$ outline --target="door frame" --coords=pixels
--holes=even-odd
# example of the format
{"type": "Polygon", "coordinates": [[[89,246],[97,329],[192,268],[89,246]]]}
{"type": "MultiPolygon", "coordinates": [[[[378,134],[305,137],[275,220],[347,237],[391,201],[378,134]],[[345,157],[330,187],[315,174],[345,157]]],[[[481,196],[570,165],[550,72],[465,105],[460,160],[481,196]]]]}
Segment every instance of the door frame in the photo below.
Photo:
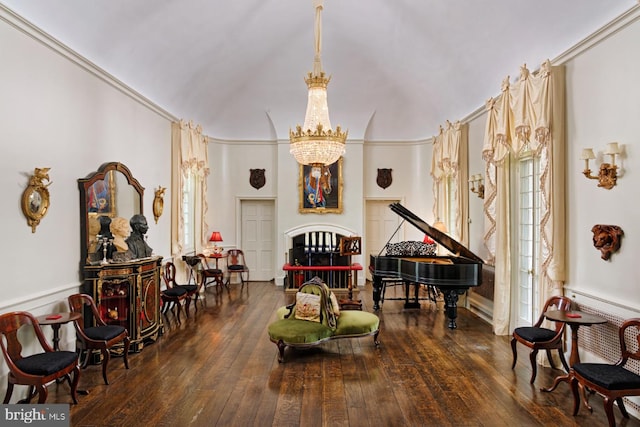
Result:
{"type": "MultiPolygon", "coordinates": [[[[260,196],[235,196],[235,209],[234,226],[236,246],[242,245],[242,229],[241,225],[242,219],[242,202],[247,201],[270,201],[273,203],[274,211],[274,218],[277,219],[277,201],[276,197],[272,196],[258,197],[260,196]]],[[[276,254],[277,250],[277,223],[274,221],[272,248],[273,253],[276,254]]],[[[275,279],[277,270],[277,257],[274,255],[274,265],[272,266],[275,279]]]]}

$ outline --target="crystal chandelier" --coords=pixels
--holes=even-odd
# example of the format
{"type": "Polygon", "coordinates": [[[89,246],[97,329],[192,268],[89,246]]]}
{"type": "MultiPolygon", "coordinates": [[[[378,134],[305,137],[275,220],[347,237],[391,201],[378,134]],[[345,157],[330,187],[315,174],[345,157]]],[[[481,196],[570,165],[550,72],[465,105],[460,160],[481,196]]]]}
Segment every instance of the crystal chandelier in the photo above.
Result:
{"type": "Polygon", "coordinates": [[[340,125],[333,130],[330,123],[327,99],[327,86],[331,77],[326,77],[321,64],[321,14],[323,7],[323,0],[314,0],[315,16],[315,54],[313,66],[313,72],[309,72],[305,80],[308,87],[308,103],[303,127],[297,124],[295,131],[290,130],[290,152],[299,164],[316,166],[329,165],[337,161],[345,153],[345,142],[349,131],[342,131],[340,125]]]}

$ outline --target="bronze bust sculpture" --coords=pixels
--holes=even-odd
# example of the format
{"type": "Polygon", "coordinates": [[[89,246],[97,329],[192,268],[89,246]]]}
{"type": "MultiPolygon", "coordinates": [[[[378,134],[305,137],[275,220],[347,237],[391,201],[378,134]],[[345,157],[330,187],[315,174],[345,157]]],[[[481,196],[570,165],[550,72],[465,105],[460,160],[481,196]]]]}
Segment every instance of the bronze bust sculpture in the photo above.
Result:
{"type": "Polygon", "coordinates": [[[152,255],[152,248],[145,242],[144,236],[148,230],[148,226],[146,218],[143,215],[137,214],[130,219],[130,224],[132,231],[130,235],[126,240],[129,250],[132,254],[132,258],[136,259],[148,257],[152,255]]]}

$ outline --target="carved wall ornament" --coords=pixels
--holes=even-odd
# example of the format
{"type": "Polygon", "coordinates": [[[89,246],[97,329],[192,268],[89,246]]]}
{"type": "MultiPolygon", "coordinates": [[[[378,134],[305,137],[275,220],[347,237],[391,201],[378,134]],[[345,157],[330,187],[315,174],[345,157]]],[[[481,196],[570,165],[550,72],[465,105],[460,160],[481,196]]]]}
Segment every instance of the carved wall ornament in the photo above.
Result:
{"type": "Polygon", "coordinates": [[[41,220],[47,213],[50,202],[50,195],[47,187],[52,183],[49,179],[48,172],[51,168],[34,168],[34,174],[29,178],[29,183],[22,195],[21,205],[23,213],[27,219],[28,224],[31,228],[33,233],[35,233],[36,228],[41,220]]]}
{"type": "Polygon", "coordinates": [[[619,226],[613,225],[596,224],[592,227],[593,237],[593,244],[595,248],[601,251],[601,258],[604,260],[609,260],[612,254],[617,252],[620,248],[621,244],[621,239],[624,234],[623,230],[619,226]]]}
{"type": "Polygon", "coordinates": [[[265,169],[250,169],[250,177],[249,181],[251,186],[256,189],[260,189],[261,188],[266,184],[265,169]]]}
{"type": "Polygon", "coordinates": [[[153,213],[155,222],[157,225],[159,217],[163,214],[163,206],[164,202],[163,199],[166,188],[159,186],[154,192],[153,209],[153,213]]]}
{"type": "Polygon", "coordinates": [[[381,189],[385,189],[388,187],[392,184],[392,169],[382,168],[378,168],[377,170],[378,172],[376,181],[379,187],[383,188],[381,189]]]}

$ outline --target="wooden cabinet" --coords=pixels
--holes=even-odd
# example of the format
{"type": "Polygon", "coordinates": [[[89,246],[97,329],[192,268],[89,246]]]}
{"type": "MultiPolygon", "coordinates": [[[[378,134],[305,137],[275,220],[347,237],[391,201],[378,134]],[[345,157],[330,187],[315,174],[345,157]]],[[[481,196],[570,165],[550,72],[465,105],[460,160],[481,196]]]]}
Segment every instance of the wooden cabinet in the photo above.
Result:
{"type": "Polygon", "coordinates": [[[162,331],[162,324],[160,314],[160,278],[162,257],[152,257],[133,261],[100,265],[88,265],[84,266],[85,292],[93,297],[95,301],[102,319],[108,324],[116,324],[127,328],[131,341],[130,350],[136,352],[141,351],[144,346],[145,342],[155,341],[162,331]]]}

